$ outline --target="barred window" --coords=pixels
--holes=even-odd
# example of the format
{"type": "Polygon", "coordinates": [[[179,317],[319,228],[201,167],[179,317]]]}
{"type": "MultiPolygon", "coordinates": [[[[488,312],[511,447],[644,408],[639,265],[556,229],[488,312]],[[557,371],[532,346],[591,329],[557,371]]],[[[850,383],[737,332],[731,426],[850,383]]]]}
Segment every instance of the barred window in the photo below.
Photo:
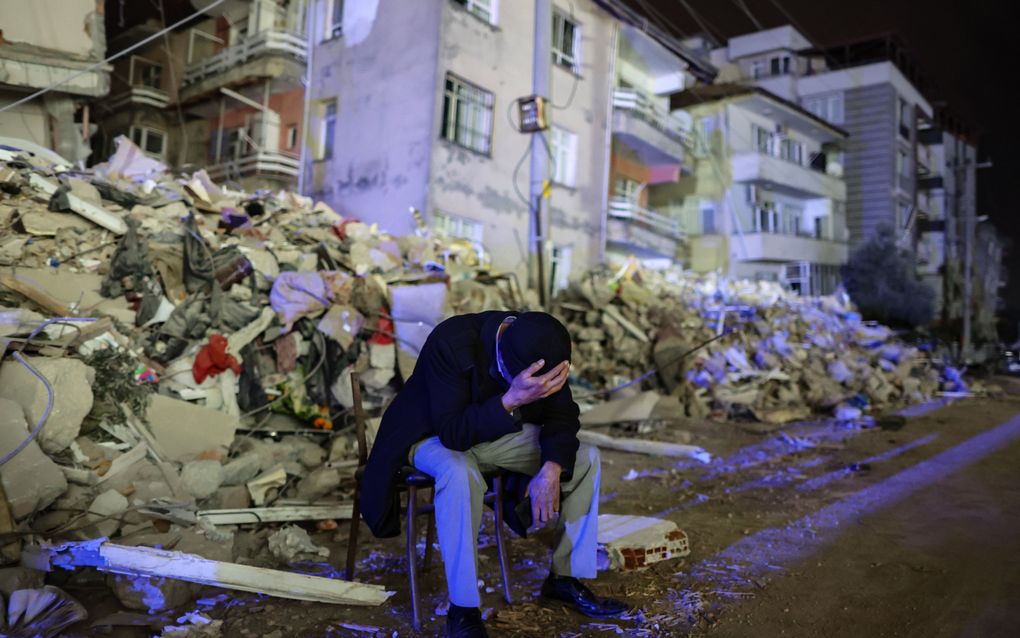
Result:
{"type": "Polygon", "coordinates": [[[471,150],[488,155],[491,151],[492,133],[493,94],[460,79],[450,74],[446,75],[443,109],[443,126],[441,137],[471,150]]]}

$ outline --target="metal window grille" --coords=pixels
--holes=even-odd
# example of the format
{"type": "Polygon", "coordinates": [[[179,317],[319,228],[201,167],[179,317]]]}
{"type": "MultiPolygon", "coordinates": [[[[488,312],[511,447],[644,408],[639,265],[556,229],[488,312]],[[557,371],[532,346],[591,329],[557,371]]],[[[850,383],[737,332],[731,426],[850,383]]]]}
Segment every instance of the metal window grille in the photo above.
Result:
{"type": "Polygon", "coordinates": [[[451,75],[447,75],[445,84],[442,138],[480,153],[489,154],[491,150],[492,131],[493,93],[467,83],[451,75]]]}

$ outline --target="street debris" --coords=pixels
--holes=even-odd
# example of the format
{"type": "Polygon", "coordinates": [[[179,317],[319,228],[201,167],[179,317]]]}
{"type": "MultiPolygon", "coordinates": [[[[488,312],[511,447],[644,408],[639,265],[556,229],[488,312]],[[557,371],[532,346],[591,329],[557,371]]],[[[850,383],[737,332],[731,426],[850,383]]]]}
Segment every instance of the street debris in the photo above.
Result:
{"type": "MultiPolygon", "coordinates": [[[[12,147],[0,157],[0,410],[0,566],[21,562],[39,569],[96,567],[125,608],[155,613],[193,601],[203,585],[334,604],[379,605],[391,595],[381,587],[267,567],[330,555],[307,532],[332,531],[351,517],[357,449],[352,423],[351,371],[361,378],[371,446],[381,413],[409,374],[432,327],[454,314],[486,310],[538,308],[535,292],[521,289],[514,275],[491,272],[484,249],[430,230],[421,223],[413,234],[398,237],[293,192],[246,192],[213,182],[205,172],[177,176],[122,137],[112,158],[90,170],[73,169],[44,154],[29,158],[12,147]],[[235,533],[263,530],[257,561],[231,548],[235,533]]],[[[685,420],[750,419],[770,427],[823,414],[847,423],[940,393],[976,392],[957,369],[941,368],[926,353],[899,341],[890,329],[864,322],[843,297],[802,298],[772,283],[640,268],[633,261],[620,271],[589,271],[554,298],[551,309],[574,335],[571,387],[582,409],[580,439],[606,449],[708,462],[713,458],[678,424],[685,420]],[[664,428],[668,442],[644,436],[664,428]]],[[[630,570],[688,552],[686,535],[666,520],[603,515],[598,536],[608,562],[630,570]]],[[[33,587],[37,609],[65,609],[38,634],[78,617],[76,604],[58,589],[33,587]]],[[[202,615],[171,616],[161,635],[219,635],[220,625],[202,615]]],[[[8,614],[12,629],[36,621],[8,614]]]]}
{"type": "Polygon", "coordinates": [[[675,522],[656,518],[626,515],[600,514],[597,541],[599,545],[600,564],[604,569],[631,570],[640,568],[662,561],[686,556],[691,553],[687,534],[680,529],[675,522]]]}

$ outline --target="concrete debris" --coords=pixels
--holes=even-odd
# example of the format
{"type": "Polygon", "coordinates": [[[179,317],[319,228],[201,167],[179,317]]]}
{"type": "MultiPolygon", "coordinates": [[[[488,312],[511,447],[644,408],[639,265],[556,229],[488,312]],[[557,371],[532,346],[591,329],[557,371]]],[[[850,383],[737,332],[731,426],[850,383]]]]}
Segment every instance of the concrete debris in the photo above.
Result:
{"type": "MultiPolygon", "coordinates": [[[[484,250],[418,224],[415,233],[398,237],[292,192],[243,192],[215,184],[203,170],[189,176],[172,175],[129,140],[119,137],[114,157],[90,170],[72,170],[52,154],[0,149],[0,357],[0,456],[23,443],[48,406],[46,387],[6,352],[18,352],[53,385],[53,406],[37,438],[0,468],[0,494],[10,507],[0,532],[29,528],[45,540],[42,547],[0,546],[5,565],[20,557],[39,568],[89,566],[108,573],[107,584],[127,608],[154,613],[187,603],[203,584],[331,604],[382,604],[390,594],[378,587],[233,563],[231,539],[266,551],[286,562],[329,556],[293,523],[313,522],[325,529],[350,518],[358,449],[353,432],[351,371],[360,373],[369,448],[385,408],[412,371],[421,348],[434,326],[456,313],[537,307],[537,296],[508,275],[490,272],[484,250]],[[270,527],[254,543],[248,526],[270,527]]],[[[863,321],[844,297],[802,298],[772,283],[640,268],[633,262],[619,272],[593,271],[573,283],[550,304],[574,337],[571,384],[582,409],[580,438],[600,447],[708,462],[712,456],[674,426],[686,419],[757,419],[767,428],[823,413],[847,422],[945,392],[969,393],[962,370],[936,367],[928,355],[898,340],[892,331],[863,321]],[[671,427],[667,443],[638,437],[662,426],[671,427]],[[589,427],[620,425],[631,437],[594,432],[589,427]]],[[[685,534],[664,521],[631,517],[599,517],[605,559],[626,570],[687,552],[685,534]]],[[[193,613],[163,631],[166,636],[219,636],[221,626],[193,613]]],[[[0,577],[36,592],[38,583],[0,569],[0,577]]]]}
{"type": "Polygon", "coordinates": [[[224,469],[218,460],[197,460],[186,463],[183,467],[181,473],[181,484],[186,492],[197,499],[204,499],[214,494],[224,481],[224,469]]]}
{"type": "MultiPolygon", "coordinates": [[[[47,379],[53,388],[53,404],[46,422],[36,439],[43,451],[49,454],[55,454],[67,449],[79,434],[82,423],[93,407],[92,385],[95,380],[94,371],[80,360],[71,358],[26,357],[26,361],[47,379]]],[[[43,416],[48,402],[48,394],[45,387],[28,369],[14,361],[6,361],[0,367],[0,397],[19,403],[30,422],[35,423],[43,416]]]]}
{"type": "MultiPolygon", "coordinates": [[[[44,454],[36,442],[32,441],[18,454],[0,468],[0,478],[14,518],[20,520],[49,506],[68,490],[68,484],[60,468],[44,454]]],[[[0,455],[5,455],[15,449],[29,435],[30,429],[21,405],[8,399],[0,398],[0,455]]]]}
{"type": "Polygon", "coordinates": [[[598,532],[597,539],[601,561],[600,567],[622,570],[633,570],[662,561],[686,556],[691,553],[687,534],[680,529],[675,522],[656,518],[625,515],[601,514],[598,521],[598,532]]]}
{"type": "Polygon", "coordinates": [[[307,532],[303,529],[294,525],[290,525],[279,529],[268,537],[268,546],[271,553],[283,564],[289,564],[296,561],[300,556],[306,559],[329,558],[329,550],[314,544],[307,532]]]}

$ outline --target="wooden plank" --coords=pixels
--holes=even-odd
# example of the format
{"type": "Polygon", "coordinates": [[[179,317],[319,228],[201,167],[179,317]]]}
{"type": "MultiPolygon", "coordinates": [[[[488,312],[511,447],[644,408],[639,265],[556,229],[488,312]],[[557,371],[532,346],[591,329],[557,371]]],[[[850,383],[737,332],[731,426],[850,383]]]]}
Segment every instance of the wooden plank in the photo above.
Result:
{"type": "Polygon", "coordinates": [[[56,316],[71,316],[75,314],[68,305],[42,290],[26,280],[15,275],[0,275],[0,284],[7,288],[24,296],[56,316]]]}
{"type": "Polygon", "coordinates": [[[281,571],[206,559],[196,555],[141,546],[133,547],[112,544],[100,538],[90,541],[65,543],[49,547],[38,547],[24,551],[23,564],[30,567],[50,571],[54,568],[93,567],[100,571],[147,577],[168,578],[217,587],[291,599],[336,604],[375,606],[382,604],[393,594],[381,586],[281,571]]]}
{"type": "Polygon", "coordinates": [[[351,519],[353,514],[353,503],[340,503],[333,505],[298,506],[262,508],[224,509],[216,510],[205,510],[197,512],[197,517],[217,525],[244,524],[325,520],[330,519],[351,519]]]}

